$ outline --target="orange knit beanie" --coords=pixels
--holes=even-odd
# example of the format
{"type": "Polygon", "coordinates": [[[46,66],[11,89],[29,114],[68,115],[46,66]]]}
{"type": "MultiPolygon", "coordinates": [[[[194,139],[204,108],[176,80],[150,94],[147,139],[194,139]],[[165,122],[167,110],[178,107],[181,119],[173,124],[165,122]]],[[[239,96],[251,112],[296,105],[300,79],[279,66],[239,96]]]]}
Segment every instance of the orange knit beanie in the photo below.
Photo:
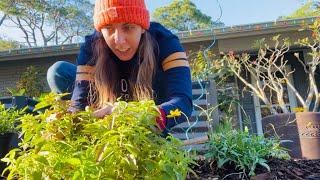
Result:
{"type": "Polygon", "coordinates": [[[150,19],[148,10],[146,8],[144,0],[96,0],[95,4],[94,15],[94,25],[96,30],[100,32],[102,28],[106,25],[114,23],[124,23],[122,22],[132,23],[140,25],[143,29],[148,29],[150,24],[150,19]]]}

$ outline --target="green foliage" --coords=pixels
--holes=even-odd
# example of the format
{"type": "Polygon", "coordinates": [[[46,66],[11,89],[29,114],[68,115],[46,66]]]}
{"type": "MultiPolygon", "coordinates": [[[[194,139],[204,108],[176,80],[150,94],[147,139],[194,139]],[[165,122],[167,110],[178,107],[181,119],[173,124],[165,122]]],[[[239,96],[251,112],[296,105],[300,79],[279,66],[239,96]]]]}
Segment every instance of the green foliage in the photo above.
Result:
{"type": "Polygon", "coordinates": [[[14,8],[13,4],[16,3],[16,0],[1,0],[0,3],[0,11],[4,13],[5,14],[16,15],[18,14],[17,9],[14,8]]]}
{"type": "Polygon", "coordinates": [[[158,22],[159,22],[168,28],[172,30],[178,31],[182,31],[198,29],[203,29],[210,28],[213,26],[223,26],[223,23],[213,23],[210,16],[208,16],[204,14],[198,9],[197,9],[196,5],[189,0],[173,0],[172,3],[167,6],[161,7],[156,9],[153,14],[153,19],[158,22]]]}
{"type": "Polygon", "coordinates": [[[93,4],[88,0],[49,0],[51,1],[35,0],[22,1],[12,0],[4,0],[0,2],[0,12],[12,18],[6,18],[19,29],[23,32],[25,41],[29,47],[35,46],[42,44],[45,46],[52,44],[58,45],[61,44],[79,42],[81,36],[85,35],[91,32],[93,28],[91,23],[93,14],[93,4]]]}
{"type": "Polygon", "coordinates": [[[225,66],[224,66],[223,62],[218,60],[216,55],[210,51],[204,51],[200,50],[195,53],[189,53],[192,55],[189,55],[191,72],[193,82],[194,81],[206,81],[214,79],[216,83],[217,90],[218,96],[218,109],[224,113],[223,119],[228,119],[233,118],[236,111],[236,107],[240,104],[235,95],[236,93],[232,87],[230,87],[230,82],[227,82],[232,78],[232,74],[230,70],[225,66]]]}
{"type": "Polygon", "coordinates": [[[258,165],[262,166],[269,170],[270,169],[267,163],[267,158],[279,158],[288,159],[289,157],[288,153],[284,149],[280,147],[279,141],[274,139],[267,139],[262,136],[258,136],[249,134],[247,127],[244,132],[237,130],[232,130],[230,125],[224,125],[224,128],[218,129],[216,133],[212,133],[209,138],[210,140],[209,144],[210,150],[205,156],[212,159],[217,161],[219,169],[220,168],[229,163],[233,164],[240,170],[244,172],[249,174],[250,176],[255,175],[255,170],[258,165]]]}
{"type": "Polygon", "coordinates": [[[93,28],[92,23],[92,19],[93,15],[91,9],[93,9],[93,4],[88,0],[52,0],[47,6],[49,12],[48,15],[48,23],[51,24],[55,23],[59,25],[59,28],[57,29],[58,33],[55,38],[55,44],[63,44],[67,42],[70,43],[79,42],[80,38],[81,37],[90,33],[91,33],[93,28]]]}
{"type": "Polygon", "coordinates": [[[0,38],[0,51],[2,51],[12,49],[16,49],[20,47],[19,42],[12,40],[8,40],[0,38]]]}
{"type": "Polygon", "coordinates": [[[44,88],[42,75],[43,76],[42,70],[40,70],[33,66],[28,66],[30,67],[27,67],[25,72],[23,72],[16,85],[18,92],[21,91],[28,96],[33,97],[39,97],[43,91],[44,88]]]}
{"type": "Polygon", "coordinates": [[[187,153],[181,150],[181,142],[173,137],[165,139],[154,133],[150,130],[156,125],[155,119],[159,114],[156,106],[153,101],[131,102],[119,102],[114,112],[103,119],[99,119],[92,117],[90,110],[76,113],[70,113],[66,110],[69,106],[69,102],[58,101],[56,95],[50,94],[37,105],[36,110],[51,105],[48,109],[36,116],[30,115],[26,115],[21,118],[23,138],[21,145],[21,149],[12,150],[3,160],[10,163],[8,169],[10,172],[8,179],[18,178],[25,179],[185,179],[190,164],[192,160],[187,153]]]}
{"type": "Polygon", "coordinates": [[[240,107],[240,103],[239,100],[235,97],[233,92],[227,91],[218,91],[218,97],[219,106],[219,110],[226,113],[227,115],[232,116],[228,118],[233,118],[234,113],[236,112],[235,108],[238,104],[240,107]]]}
{"type": "Polygon", "coordinates": [[[25,94],[25,89],[10,88],[7,88],[7,90],[10,94],[10,96],[24,96],[25,94]]]}
{"type": "Polygon", "coordinates": [[[236,54],[231,51],[227,54],[224,54],[220,59],[216,60],[217,64],[221,64],[223,71],[230,72],[240,80],[243,83],[245,91],[250,91],[264,103],[269,109],[271,114],[278,114],[280,108],[283,113],[291,112],[285,104],[285,96],[284,89],[289,88],[297,98],[299,104],[303,107],[305,112],[310,111],[317,112],[320,105],[318,89],[315,76],[320,63],[319,59],[320,55],[319,51],[320,31],[320,21],[317,20],[307,29],[312,30],[311,36],[294,42],[287,38],[283,38],[279,35],[272,37],[272,44],[268,44],[265,39],[258,40],[253,46],[258,49],[258,53],[256,57],[251,57],[248,53],[236,54]],[[289,68],[286,68],[289,60],[284,56],[288,53],[290,53],[290,49],[293,44],[301,47],[310,49],[309,56],[306,63],[300,56],[299,53],[292,53],[297,58],[294,58],[301,66],[308,78],[307,82],[309,87],[305,96],[301,94],[290,80],[290,77],[295,71],[289,68]],[[276,97],[273,102],[271,96],[276,97]],[[273,104],[277,104],[277,106],[273,106],[273,104]]]}
{"type": "Polygon", "coordinates": [[[296,43],[295,41],[295,45],[303,46],[311,48],[312,51],[310,55],[315,59],[319,59],[317,58],[320,57],[319,52],[314,49],[315,48],[316,48],[318,43],[320,40],[320,20],[316,20],[313,24],[308,27],[312,30],[312,34],[311,38],[309,37],[305,37],[307,38],[299,39],[296,43]]]}
{"type": "Polygon", "coordinates": [[[228,67],[226,67],[223,61],[220,61],[219,56],[210,51],[200,50],[197,52],[193,53],[191,52],[189,56],[190,64],[192,79],[194,81],[199,79],[202,80],[208,80],[214,78],[217,82],[224,81],[228,78],[232,76],[232,73],[228,67]]]}
{"type": "Polygon", "coordinates": [[[18,121],[18,119],[21,115],[22,111],[16,110],[12,108],[10,108],[6,109],[4,104],[1,104],[0,102],[0,135],[7,133],[11,133],[16,132],[17,129],[15,127],[18,121]]]}
{"type": "Polygon", "coordinates": [[[207,80],[211,77],[212,77],[214,72],[213,71],[212,67],[213,65],[212,63],[215,57],[213,53],[209,52],[208,52],[206,57],[204,53],[202,50],[197,51],[199,52],[193,53],[189,53],[191,54],[189,60],[190,58],[190,64],[192,80],[195,81],[199,79],[202,80],[207,80]]]}
{"type": "Polygon", "coordinates": [[[286,19],[301,18],[312,17],[319,16],[320,14],[319,2],[313,1],[309,1],[301,7],[288,16],[280,17],[280,19],[286,19]]]}

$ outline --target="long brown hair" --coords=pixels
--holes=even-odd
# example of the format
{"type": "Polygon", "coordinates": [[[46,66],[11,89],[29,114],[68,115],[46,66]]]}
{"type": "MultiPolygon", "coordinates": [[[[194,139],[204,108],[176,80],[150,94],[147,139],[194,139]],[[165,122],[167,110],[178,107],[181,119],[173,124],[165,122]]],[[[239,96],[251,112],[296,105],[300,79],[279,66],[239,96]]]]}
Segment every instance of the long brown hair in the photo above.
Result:
{"type": "MultiPolygon", "coordinates": [[[[111,52],[103,37],[100,33],[98,39],[93,43],[94,47],[93,60],[95,63],[95,70],[94,77],[93,90],[90,90],[90,99],[93,104],[97,107],[102,107],[108,103],[114,103],[120,95],[118,91],[117,87],[120,81],[118,69],[115,61],[111,59],[111,52]]],[[[137,68],[133,69],[129,79],[129,91],[130,100],[137,101],[144,100],[152,98],[152,80],[154,76],[156,63],[155,58],[155,51],[156,43],[148,31],[145,31],[142,35],[139,46],[137,52],[137,68]]]]}

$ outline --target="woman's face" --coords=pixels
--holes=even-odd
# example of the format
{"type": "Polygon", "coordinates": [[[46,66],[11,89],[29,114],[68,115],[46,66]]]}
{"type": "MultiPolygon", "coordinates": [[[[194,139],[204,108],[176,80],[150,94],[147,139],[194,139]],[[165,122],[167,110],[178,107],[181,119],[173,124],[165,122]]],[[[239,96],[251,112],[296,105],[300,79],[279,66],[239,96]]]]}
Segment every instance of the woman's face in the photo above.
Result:
{"type": "Polygon", "coordinates": [[[125,61],[131,60],[132,58],[135,54],[138,48],[140,42],[141,36],[145,31],[141,26],[135,24],[129,23],[114,23],[116,24],[112,24],[108,25],[101,29],[101,31],[106,42],[109,47],[112,51],[120,60],[125,61]]]}

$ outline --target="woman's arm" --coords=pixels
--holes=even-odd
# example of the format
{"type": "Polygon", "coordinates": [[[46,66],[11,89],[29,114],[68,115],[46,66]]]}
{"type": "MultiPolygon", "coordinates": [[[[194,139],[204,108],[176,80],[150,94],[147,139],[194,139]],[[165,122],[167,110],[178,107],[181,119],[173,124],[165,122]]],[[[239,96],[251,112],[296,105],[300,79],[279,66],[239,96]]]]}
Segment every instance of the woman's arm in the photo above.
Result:
{"type": "Polygon", "coordinates": [[[160,107],[165,114],[166,118],[165,126],[167,130],[168,130],[177,124],[184,122],[191,116],[193,106],[192,103],[192,86],[190,69],[186,54],[185,52],[177,52],[168,56],[162,63],[162,67],[164,71],[165,85],[165,89],[168,101],[161,104],[160,107]],[[170,112],[175,110],[181,111],[181,115],[176,117],[170,117],[170,112]]]}
{"type": "Polygon", "coordinates": [[[156,83],[161,83],[161,85],[157,85],[158,91],[161,91],[161,98],[160,102],[163,102],[159,106],[161,114],[161,118],[157,119],[158,124],[161,129],[164,128],[164,134],[168,133],[168,130],[177,124],[184,122],[191,116],[192,111],[193,107],[192,100],[192,86],[190,69],[186,54],[177,36],[160,24],[155,22],[152,22],[149,30],[153,37],[157,42],[157,47],[156,52],[160,70],[163,75],[163,79],[156,83]],[[170,117],[170,111],[176,111],[175,110],[182,112],[180,117],[170,117]],[[164,126],[160,126],[163,124],[164,126]]]}
{"type": "Polygon", "coordinates": [[[92,58],[93,51],[92,46],[93,41],[94,41],[96,31],[91,35],[89,35],[85,37],[85,42],[81,45],[79,55],[78,53],[77,62],[77,73],[71,100],[71,107],[68,109],[71,111],[75,111],[84,110],[85,108],[88,104],[88,95],[90,88],[90,83],[93,79],[94,66],[92,64],[88,65],[88,63],[92,58]]]}

